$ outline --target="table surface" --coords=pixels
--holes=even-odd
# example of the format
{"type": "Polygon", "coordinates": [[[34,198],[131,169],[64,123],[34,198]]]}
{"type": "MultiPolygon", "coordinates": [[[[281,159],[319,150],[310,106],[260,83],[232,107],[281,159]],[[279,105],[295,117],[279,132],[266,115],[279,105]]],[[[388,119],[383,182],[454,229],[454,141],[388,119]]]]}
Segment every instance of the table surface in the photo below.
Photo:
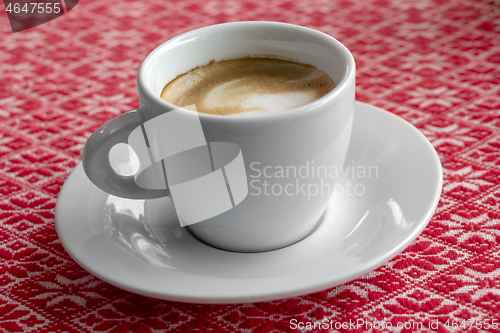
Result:
{"type": "Polygon", "coordinates": [[[365,331],[365,327],[346,327],[347,323],[359,320],[382,325],[382,331],[402,331],[396,324],[422,323],[422,331],[444,330],[465,331],[456,325],[468,320],[467,325],[483,329],[500,318],[500,2],[463,0],[367,1],[341,0],[292,1],[288,0],[252,1],[223,0],[150,1],[86,0],[60,18],[29,30],[12,34],[3,6],[0,24],[0,331],[155,332],[186,331],[245,332],[293,331],[292,319],[305,323],[325,320],[346,325],[338,331],[365,331]],[[80,152],[88,136],[104,122],[138,106],[135,79],[140,62],[156,45],[183,32],[211,24],[241,20],[267,20],[287,22],[314,28],[336,37],[352,51],[357,63],[357,99],[388,110],[411,122],[432,142],[440,157],[444,170],[443,194],[436,212],[426,229],[409,248],[381,268],[349,283],[317,293],[278,301],[237,305],[205,305],[174,303],[135,295],[112,286],[94,277],[78,266],[62,248],[54,227],[54,212],[57,196],[65,179],[80,160],[80,152]]]}

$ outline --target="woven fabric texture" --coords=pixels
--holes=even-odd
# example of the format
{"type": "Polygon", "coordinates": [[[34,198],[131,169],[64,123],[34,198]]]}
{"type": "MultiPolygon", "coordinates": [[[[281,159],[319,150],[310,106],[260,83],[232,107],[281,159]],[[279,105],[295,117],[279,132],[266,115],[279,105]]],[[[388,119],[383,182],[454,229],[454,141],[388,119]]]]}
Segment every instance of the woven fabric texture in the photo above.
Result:
{"type": "MultiPolygon", "coordinates": [[[[414,322],[422,324],[421,332],[436,331],[429,325],[437,321],[441,331],[500,331],[484,325],[500,318],[500,2],[488,0],[318,0],[314,1],[268,0],[184,0],[110,1],[85,0],[57,20],[13,35],[3,5],[0,16],[0,332],[293,332],[290,320],[306,322],[328,321],[345,322],[361,319],[371,322],[398,323],[414,322]],[[351,282],[329,290],[285,300],[242,305],[203,305],[168,302],[140,296],[118,289],[92,276],[75,263],[63,249],[54,227],[54,213],[57,196],[64,181],[80,160],[80,152],[88,136],[107,120],[139,106],[135,82],[138,67],[147,54],[159,44],[181,33],[210,24],[243,20],[264,20],[288,22],[317,29],[337,38],[352,51],[357,63],[357,100],[383,108],[411,122],[429,139],[439,154],[444,170],[443,193],[436,212],[426,229],[411,246],[383,267],[351,282]],[[471,329],[451,325],[465,320],[474,324],[471,329]]],[[[410,332],[416,329],[392,327],[377,331],[410,332]]],[[[363,332],[365,328],[345,327],[338,332],[363,332]]]]}

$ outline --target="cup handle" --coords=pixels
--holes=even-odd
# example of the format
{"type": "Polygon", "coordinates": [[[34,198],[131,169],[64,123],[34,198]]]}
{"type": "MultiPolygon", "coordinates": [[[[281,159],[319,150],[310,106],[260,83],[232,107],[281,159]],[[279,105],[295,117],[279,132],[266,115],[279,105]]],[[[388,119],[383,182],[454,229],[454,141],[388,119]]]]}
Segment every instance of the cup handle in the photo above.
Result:
{"type": "Polygon", "coordinates": [[[109,159],[110,150],[117,144],[122,143],[128,144],[128,136],[133,130],[144,123],[139,111],[133,110],[114,118],[103,125],[90,136],[83,149],[82,154],[82,164],[85,172],[92,183],[105,192],[120,197],[130,199],[150,199],[164,197],[169,195],[168,189],[145,189],[138,186],[135,181],[134,176],[124,176],[115,172],[111,166],[109,159]]]}

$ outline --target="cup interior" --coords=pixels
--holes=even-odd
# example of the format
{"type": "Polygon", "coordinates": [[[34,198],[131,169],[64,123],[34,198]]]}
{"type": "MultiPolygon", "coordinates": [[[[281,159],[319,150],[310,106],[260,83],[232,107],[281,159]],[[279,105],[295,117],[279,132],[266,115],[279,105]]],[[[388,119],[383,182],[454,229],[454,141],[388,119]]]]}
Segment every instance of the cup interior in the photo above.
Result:
{"type": "Polygon", "coordinates": [[[348,77],[354,74],[355,67],[353,58],[349,51],[339,42],[332,37],[318,31],[307,28],[289,24],[273,22],[235,22],[206,27],[186,33],[168,41],[156,48],[145,60],[139,71],[138,80],[150,98],[160,99],[160,95],[165,85],[180,75],[198,66],[206,65],[211,61],[217,61],[247,57],[272,57],[312,65],[326,73],[336,83],[336,88],[324,97],[343,89],[348,77]]]}

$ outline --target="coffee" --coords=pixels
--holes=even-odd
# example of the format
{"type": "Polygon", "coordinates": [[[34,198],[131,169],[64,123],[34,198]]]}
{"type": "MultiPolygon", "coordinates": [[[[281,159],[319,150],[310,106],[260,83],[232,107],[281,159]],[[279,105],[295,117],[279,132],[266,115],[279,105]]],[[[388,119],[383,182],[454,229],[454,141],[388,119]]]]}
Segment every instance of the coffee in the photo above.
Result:
{"type": "Polygon", "coordinates": [[[322,97],[332,90],[336,86],[330,77],[320,70],[312,66],[279,59],[259,58],[242,58],[216,62],[212,62],[207,65],[195,68],[188,72],[179,76],[165,86],[160,97],[177,106],[182,107],[194,104],[198,112],[219,115],[232,115],[236,114],[245,115],[286,111],[309,103],[322,97]]]}

